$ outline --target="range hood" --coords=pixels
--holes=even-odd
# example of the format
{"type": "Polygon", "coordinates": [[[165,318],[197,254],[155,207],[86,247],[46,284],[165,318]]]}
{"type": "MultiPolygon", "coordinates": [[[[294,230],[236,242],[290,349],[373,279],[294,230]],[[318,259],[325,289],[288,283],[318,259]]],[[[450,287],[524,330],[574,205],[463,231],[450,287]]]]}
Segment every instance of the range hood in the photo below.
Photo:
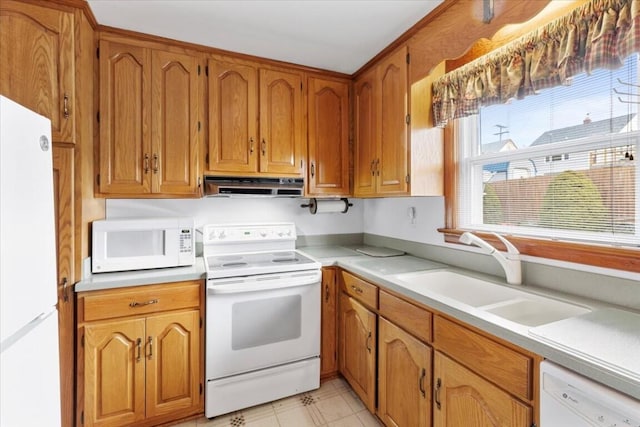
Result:
{"type": "Polygon", "coordinates": [[[204,176],[204,197],[223,196],[229,197],[236,196],[252,196],[275,197],[302,197],[304,189],[304,182],[303,178],[284,177],[285,178],[273,177],[242,177],[220,176],[204,176]]]}

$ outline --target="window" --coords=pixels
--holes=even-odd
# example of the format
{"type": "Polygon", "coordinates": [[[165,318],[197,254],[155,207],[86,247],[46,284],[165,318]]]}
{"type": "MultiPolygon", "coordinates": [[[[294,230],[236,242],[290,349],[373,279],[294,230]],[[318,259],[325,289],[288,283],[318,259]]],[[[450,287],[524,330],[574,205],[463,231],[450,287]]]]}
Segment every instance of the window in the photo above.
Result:
{"type": "Polygon", "coordinates": [[[481,107],[478,114],[455,120],[458,150],[457,228],[500,232],[549,239],[632,247],[640,247],[640,174],[637,167],[637,156],[640,149],[640,117],[637,110],[640,99],[640,78],[638,74],[638,54],[627,58],[623,66],[615,70],[596,70],[591,73],[574,76],[567,84],[543,90],[519,100],[511,100],[506,104],[481,107]]]}

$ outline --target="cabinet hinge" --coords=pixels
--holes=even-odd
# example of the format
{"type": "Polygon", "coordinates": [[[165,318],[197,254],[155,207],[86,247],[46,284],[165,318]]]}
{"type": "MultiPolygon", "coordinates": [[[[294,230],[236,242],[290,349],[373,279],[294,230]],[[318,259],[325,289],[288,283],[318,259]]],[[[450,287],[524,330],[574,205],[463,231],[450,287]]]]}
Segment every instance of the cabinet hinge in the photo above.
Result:
{"type": "Polygon", "coordinates": [[[201,67],[202,66],[198,65],[197,70],[197,74],[200,75],[201,75],[201,67]]]}
{"type": "Polygon", "coordinates": [[[200,383],[199,388],[200,395],[204,394],[203,393],[203,385],[204,384],[200,383]]]}
{"type": "Polygon", "coordinates": [[[98,46],[96,49],[96,55],[99,60],[100,57],[100,49],[98,46]]]}
{"type": "Polygon", "coordinates": [[[209,74],[209,69],[208,65],[206,66],[205,67],[205,75],[208,76],[209,74]]]}
{"type": "Polygon", "coordinates": [[[98,123],[100,123],[100,114],[99,110],[96,114],[96,118],[98,123]]]}
{"type": "Polygon", "coordinates": [[[410,64],[410,53],[407,53],[406,56],[406,63],[409,64],[410,64]]]}
{"type": "MultiPolygon", "coordinates": [[[[97,174],[96,177],[96,182],[97,186],[100,186],[100,174],[97,174]]],[[[83,338],[84,340],[84,337],[83,338]]]]}
{"type": "Polygon", "coordinates": [[[407,174],[405,177],[405,182],[408,184],[410,181],[410,175],[407,174]]]}
{"type": "Polygon", "coordinates": [[[205,156],[205,163],[208,164],[209,164],[209,154],[208,152],[205,156]]]}
{"type": "Polygon", "coordinates": [[[198,121],[198,130],[200,133],[201,129],[201,123],[202,122],[198,121]]]}
{"type": "Polygon", "coordinates": [[[405,118],[406,124],[410,125],[409,124],[411,123],[411,118],[410,114],[407,114],[405,118]]]}
{"type": "Polygon", "coordinates": [[[199,320],[199,327],[202,328],[203,326],[203,320],[201,317],[199,320]]]}
{"type": "Polygon", "coordinates": [[[81,424],[85,425],[84,424],[84,411],[81,411],[80,420],[81,424]]]}

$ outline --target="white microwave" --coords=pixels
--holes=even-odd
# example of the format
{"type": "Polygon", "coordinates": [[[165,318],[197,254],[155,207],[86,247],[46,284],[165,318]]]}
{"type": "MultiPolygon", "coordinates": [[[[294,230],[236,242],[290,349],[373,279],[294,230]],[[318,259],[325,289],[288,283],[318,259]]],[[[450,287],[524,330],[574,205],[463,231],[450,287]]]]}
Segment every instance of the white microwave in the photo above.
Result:
{"type": "Polygon", "coordinates": [[[195,261],[195,250],[194,219],[186,217],[172,218],[131,218],[99,220],[93,222],[92,231],[92,272],[96,273],[150,269],[193,265],[195,261]]]}

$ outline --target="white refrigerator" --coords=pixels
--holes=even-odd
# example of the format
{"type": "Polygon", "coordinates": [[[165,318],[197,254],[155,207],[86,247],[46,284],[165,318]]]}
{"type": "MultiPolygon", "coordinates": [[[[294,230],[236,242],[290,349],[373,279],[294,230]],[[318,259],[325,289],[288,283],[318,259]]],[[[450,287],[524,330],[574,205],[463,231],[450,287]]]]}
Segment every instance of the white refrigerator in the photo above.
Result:
{"type": "Polygon", "coordinates": [[[51,121],[0,95],[0,355],[0,423],[1,427],[61,426],[59,349],[56,277],[56,254],[51,135],[51,121]]]}

